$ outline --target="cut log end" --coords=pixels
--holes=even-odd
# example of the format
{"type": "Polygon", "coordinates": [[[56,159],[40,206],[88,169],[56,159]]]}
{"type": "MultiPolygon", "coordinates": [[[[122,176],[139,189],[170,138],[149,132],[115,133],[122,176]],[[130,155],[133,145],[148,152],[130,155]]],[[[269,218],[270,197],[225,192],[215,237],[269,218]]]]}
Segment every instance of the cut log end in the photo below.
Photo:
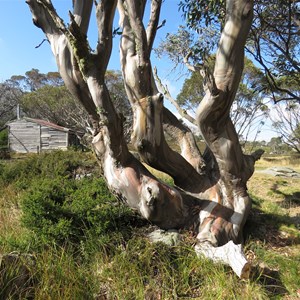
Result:
{"type": "Polygon", "coordinates": [[[196,243],[195,250],[198,256],[203,256],[210,259],[215,262],[223,263],[230,266],[234,272],[238,275],[239,278],[244,279],[249,279],[250,275],[251,267],[250,263],[247,260],[242,249],[241,243],[237,245],[232,242],[234,241],[230,241],[224,245],[219,247],[215,247],[211,245],[212,244],[208,242],[200,243],[196,243]]]}
{"type": "Polygon", "coordinates": [[[248,261],[244,266],[241,271],[241,273],[239,277],[242,279],[245,279],[246,280],[250,278],[251,269],[251,265],[248,261]]]}

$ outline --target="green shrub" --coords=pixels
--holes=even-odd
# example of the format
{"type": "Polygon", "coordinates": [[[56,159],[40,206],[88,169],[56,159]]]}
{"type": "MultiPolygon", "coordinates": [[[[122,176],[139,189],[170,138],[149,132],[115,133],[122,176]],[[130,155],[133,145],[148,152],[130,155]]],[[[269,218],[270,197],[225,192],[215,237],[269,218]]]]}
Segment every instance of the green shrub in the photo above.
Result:
{"type": "Polygon", "coordinates": [[[8,130],[6,129],[2,130],[0,130],[0,159],[9,159],[10,157],[10,155],[8,149],[8,130]]]}
{"type": "Polygon", "coordinates": [[[46,153],[29,155],[24,159],[20,159],[5,165],[2,169],[0,175],[0,180],[6,184],[14,183],[19,189],[25,189],[30,185],[31,181],[41,177],[46,178],[55,178],[58,176],[68,177],[69,178],[73,176],[75,171],[80,167],[90,169],[96,167],[96,162],[92,157],[85,153],[80,152],[74,151],[54,151],[46,153]]]}
{"type": "Polygon", "coordinates": [[[8,145],[8,130],[6,129],[2,130],[0,132],[0,151],[2,148],[6,148],[8,145]]]}
{"type": "MultiPolygon", "coordinates": [[[[22,225],[31,231],[31,243],[35,248],[36,242],[44,244],[53,242],[61,245],[67,243],[81,247],[83,242],[89,241],[89,245],[93,244],[92,240],[97,238],[96,244],[112,245],[111,242],[126,238],[130,235],[132,226],[136,225],[141,219],[136,217],[131,210],[118,202],[109,191],[103,179],[99,179],[99,173],[95,159],[88,153],[77,152],[72,151],[57,151],[35,155],[29,155],[24,158],[3,163],[0,163],[0,186],[3,193],[9,190],[14,191],[13,195],[19,195],[14,203],[18,208],[21,203],[22,215],[22,225]],[[91,176],[76,180],[78,174],[82,175],[90,172],[91,176]]],[[[83,248],[87,247],[86,243],[83,248]]]]}
{"type": "Polygon", "coordinates": [[[45,178],[34,181],[21,200],[23,213],[22,222],[26,227],[34,232],[41,241],[46,242],[52,241],[61,244],[70,242],[76,244],[91,237],[106,237],[113,233],[117,233],[126,234],[133,215],[131,211],[124,206],[120,206],[116,200],[108,190],[103,179],[87,178],[79,180],[69,179],[62,177],[58,177],[54,179],[45,178]]]}

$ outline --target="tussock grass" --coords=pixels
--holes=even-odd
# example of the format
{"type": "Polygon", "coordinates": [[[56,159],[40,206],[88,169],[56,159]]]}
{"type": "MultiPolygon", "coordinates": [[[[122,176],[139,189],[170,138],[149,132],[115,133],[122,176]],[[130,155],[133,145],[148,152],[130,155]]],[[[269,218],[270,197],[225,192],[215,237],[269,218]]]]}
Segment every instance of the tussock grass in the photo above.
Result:
{"type": "MultiPolygon", "coordinates": [[[[70,151],[17,159],[0,164],[0,250],[1,254],[17,251],[24,254],[21,259],[9,264],[0,263],[0,299],[102,299],[124,300],[191,299],[297,299],[300,285],[300,260],[299,207],[300,179],[273,177],[255,172],[249,183],[249,191],[253,199],[253,209],[245,228],[245,253],[254,266],[251,279],[247,281],[240,281],[230,268],[197,257],[193,249],[194,237],[188,232],[182,232],[183,241],[179,246],[169,247],[160,243],[150,244],[145,235],[151,226],[117,202],[93,177],[79,182],[75,180],[76,174],[92,173],[99,174],[91,155],[70,151]],[[24,274],[24,267],[27,281],[20,286],[17,279],[24,274]],[[26,252],[34,256],[34,263],[26,258],[26,252]],[[42,218],[33,214],[45,212],[49,210],[50,214],[42,214],[42,218]],[[101,218],[96,212],[101,208],[101,218]],[[21,219],[27,214],[25,224],[21,219]],[[24,200],[27,210],[23,210],[24,200]]],[[[282,158],[276,157],[276,165],[285,165],[299,170],[300,166],[298,159],[282,158]]],[[[266,168],[275,165],[272,161],[262,159],[259,163],[259,168],[266,168]]],[[[167,175],[155,172],[163,181],[172,184],[172,180],[167,175]]]]}

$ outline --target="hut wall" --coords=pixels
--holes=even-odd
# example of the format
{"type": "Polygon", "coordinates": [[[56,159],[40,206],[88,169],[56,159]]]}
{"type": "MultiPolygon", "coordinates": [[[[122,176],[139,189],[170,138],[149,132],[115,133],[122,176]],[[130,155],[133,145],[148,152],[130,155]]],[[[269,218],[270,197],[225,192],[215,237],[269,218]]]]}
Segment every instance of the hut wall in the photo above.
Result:
{"type": "Polygon", "coordinates": [[[21,153],[25,153],[32,152],[37,153],[40,149],[40,125],[33,122],[29,122],[25,120],[18,120],[9,124],[10,129],[9,132],[9,146],[10,150],[21,153]]]}
{"type": "Polygon", "coordinates": [[[21,153],[28,153],[30,152],[37,153],[41,151],[48,151],[58,149],[66,150],[69,144],[69,130],[67,129],[60,130],[55,128],[46,126],[46,125],[31,121],[27,119],[21,119],[13,122],[9,123],[9,145],[10,151],[21,153]]]}
{"type": "Polygon", "coordinates": [[[63,150],[67,149],[68,145],[68,132],[62,131],[57,130],[49,127],[43,126],[41,126],[41,150],[47,151],[48,150],[61,149],[63,150]]]}

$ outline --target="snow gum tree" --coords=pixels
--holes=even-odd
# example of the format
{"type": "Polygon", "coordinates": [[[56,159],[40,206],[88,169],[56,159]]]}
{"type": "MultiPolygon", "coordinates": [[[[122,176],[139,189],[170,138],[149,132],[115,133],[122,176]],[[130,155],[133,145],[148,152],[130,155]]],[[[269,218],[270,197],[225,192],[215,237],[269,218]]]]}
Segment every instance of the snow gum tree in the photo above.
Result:
{"type": "Polygon", "coordinates": [[[196,246],[197,253],[230,264],[239,277],[249,277],[249,266],[241,249],[243,227],[251,207],[251,200],[247,192],[246,184],[254,170],[254,163],[262,153],[258,152],[246,156],[242,152],[236,131],[230,118],[230,108],[234,100],[241,77],[243,68],[245,43],[251,25],[253,12],[253,0],[226,0],[226,18],[218,49],[213,73],[203,70],[205,97],[199,100],[200,104],[197,111],[197,122],[207,145],[205,153],[201,154],[190,131],[169,111],[164,107],[164,96],[158,90],[154,80],[150,57],[153,43],[159,24],[159,17],[162,0],[152,0],[149,20],[147,26],[143,24],[146,0],[73,0],[73,10],[70,14],[70,21],[67,26],[58,15],[50,0],[27,0],[36,26],[42,29],[49,41],[61,75],[68,89],[84,106],[93,122],[94,137],[92,142],[94,151],[110,189],[123,201],[151,222],[164,229],[195,228],[198,242],[196,246]],[[130,153],[123,135],[123,116],[117,113],[110,96],[104,77],[111,54],[113,31],[112,27],[116,8],[119,12],[122,32],[120,47],[120,57],[125,89],[133,111],[133,130],[131,141],[145,163],[170,175],[174,180],[175,186],[169,186],[151,174],[144,165],[130,153]],[[97,48],[92,51],[86,37],[93,4],[95,8],[98,32],[97,48]],[[174,152],[166,142],[164,135],[165,129],[176,136],[181,149],[181,153],[174,152]]]}

